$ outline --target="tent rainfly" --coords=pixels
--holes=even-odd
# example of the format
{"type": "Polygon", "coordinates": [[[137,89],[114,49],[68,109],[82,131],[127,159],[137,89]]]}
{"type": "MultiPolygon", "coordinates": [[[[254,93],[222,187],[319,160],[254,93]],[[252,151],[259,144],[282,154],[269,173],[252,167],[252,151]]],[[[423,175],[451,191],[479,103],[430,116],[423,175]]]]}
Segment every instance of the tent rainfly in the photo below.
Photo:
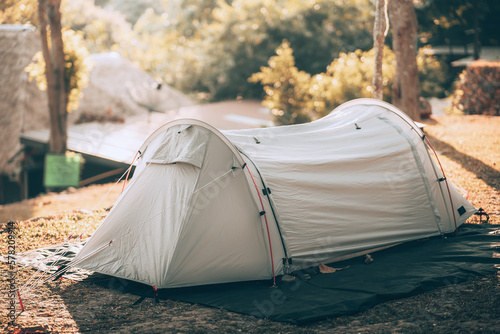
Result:
{"type": "Polygon", "coordinates": [[[170,288],[240,281],[267,279],[322,263],[328,263],[360,255],[400,243],[454,232],[476,210],[444,175],[429,151],[424,133],[407,115],[388,103],[371,99],[358,99],[341,105],[324,118],[305,124],[268,128],[220,131],[198,120],[182,119],[165,124],[152,134],[140,148],[136,171],[131,181],[109,214],[70,265],[151,285],[157,288],[170,288]]]}

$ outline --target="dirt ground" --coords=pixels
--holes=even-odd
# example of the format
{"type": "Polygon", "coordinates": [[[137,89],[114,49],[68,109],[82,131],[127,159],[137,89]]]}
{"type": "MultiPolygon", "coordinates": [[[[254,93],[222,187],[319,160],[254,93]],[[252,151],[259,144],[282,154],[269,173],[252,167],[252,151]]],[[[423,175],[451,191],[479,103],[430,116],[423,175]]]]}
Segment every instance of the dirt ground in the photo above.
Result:
{"type": "MultiPolygon", "coordinates": [[[[151,297],[136,305],[131,305],[138,300],[137,296],[87,283],[77,282],[67,279],[42,284],[23,294],[25,311],[18,317],[15,326],[7,326],[9,298],[4,298],[8,285],[5,273],[9,270],[7,264],[1,263],[2,272],[0,308],[0,331],[15,333],[333,333],[500,333],[500,274],[481,277],[459,284],[451,281],[446,286],[415,296],[387,302],[357,314],[332,318],[302,326],[280,323],[199,305],[161,299],[157,304],[151,297]]],[[[449,178],[456,184],[468,192],[468,198],[475,206],[484,208],[490,215],[490,223],[500,224],[500,149],[500,118],[481,116],[437,116],[427,122],[425,130],[439,155],[449,178]]],[[[99,202],[112,185],[101,185],[55,194],[48,194],[34,199],[0,207],[1,223],[13,219],[19,220],[18,252],[60,243],[75,226],[86,219],[91,209],[95,227],[106,214],[106,209],[121,191],[121,185],[116,186],[105,201],[99,202]]],[[[29,269],[18,272],[18,282],[21,287],[33,273],[29,269]]],[[[1,233],[0,251],[2,256],[7,254],[6,237],[1,233]]],[[[475,216],[470,222],[479,222],[475,216]]]]}

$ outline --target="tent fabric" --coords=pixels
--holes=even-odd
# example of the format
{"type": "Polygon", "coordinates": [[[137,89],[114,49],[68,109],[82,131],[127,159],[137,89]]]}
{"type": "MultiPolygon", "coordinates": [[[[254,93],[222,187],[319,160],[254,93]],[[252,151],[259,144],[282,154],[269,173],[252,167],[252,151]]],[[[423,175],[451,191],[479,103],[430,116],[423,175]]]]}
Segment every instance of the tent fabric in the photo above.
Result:
{"type": "Polygon", "coordinates": [[[377,100],[361,99],[344,104],[325,117],[311,123],[289,126],[220,132],[206,123],[194,120],[177,120],[160,127],[139,149],[140,157],[132,180],[108,216],[73,262],[74,266],[163,288],[169,288],[264,279],[324,263],[338,261],[377,249],[405,242],[453,232],[476,210],[444,176],[431,156],[425,144],[425,135],[405,114],[391,105],[377,100]]]}
{"type": "MultiPolygon", "coordinates": [[[[408,125],[399,115],[388,110],[389,106],[370,100],[361,100],[336,110],[326,117],[315,122],[293,126],[253,130],[225,131],[225,135],[241,150],[251,157],[261,171],[280,214],[279,221],[286,241],[295,262],[327,262],[347,253],[376,247],[393,242],[401,242],[451,232],[455,229],[452,215],[447,210],[441,192],[446,191],[437,185],[436,178],[419,129],[408,125]]],[[[453,201],[457,207],[466,205],[469,214],[475,210],[455,191],[453,201]]],[[[461,216],[458,225],[464,222],[467,215],[461,216]]]]}

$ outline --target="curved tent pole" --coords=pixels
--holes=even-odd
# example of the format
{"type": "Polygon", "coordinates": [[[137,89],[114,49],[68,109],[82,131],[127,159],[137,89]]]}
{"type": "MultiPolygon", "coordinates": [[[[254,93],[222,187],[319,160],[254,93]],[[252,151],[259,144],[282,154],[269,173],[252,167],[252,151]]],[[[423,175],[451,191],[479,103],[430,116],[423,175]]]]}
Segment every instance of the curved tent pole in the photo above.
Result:
{"type": "Polygon", "coordinates": [[[141,153],[140,149],[139,151],[137,151],[128,169],[126,176],[124,180],[124,183],[122,188],[122,192],[123,192],[126,186],[130,172],[135,161],[139,154],[139,157],[141,153]]]}
{"type": "Polygon", "coordinates": [[[258,195],[262,210],[260,214],[264,216],[267,232],[268,236],[268,240],[270,248],[270,255],[272,267],[273,281],[273,287],[276,287],[276,283],[275,272],[273,254],[272,246],[269,228],[266,214],[261,196],[258,187],[254,178],[247,164],[246,166],[247,170],[253,182],[258,195]]]}
{"type": "Polygon", "coordinates": [[[354,105],[376,105],[384,108],[390,111],[399,117],[409,125],[420,137],[424,137],[424,133],[406,113],[400,109],[384,101],[368,98],[358,98],[360,99],[355,99],[344,103],[331,111],[330,114],[324,117],[325,118],[329,117],[329,115],[333,115],[335,111],[341,111],[354,105]]]}
{"type": "Polygon", "coordinates": [[[331,113],[335,111],[340,111],[346,108],[350,107],[354,105],[360,105],[364,104],[377,105],[383,107],[390,111],[399,117],[404,121],[424,140],[425,140],[433,152],[437,160],[442,173],[444,178],[450,201],[454,221],[455,229],[455,234],[458,228],[457,225],[456,216],[454,211],[454,207],[450,189],[444,170],[435,150],[432,146],[429,140],[422,130],[415,123],[408,115],[398,108],[384,101],[374,99],[366,98],[361,98],[359,99],[351,100],[334,109],[331,113]]]}
{"type": "MultiPolygon", "coordinates": [[[[276,223],[276,225],[281,241],[282,244],[285,257],[285,261],[289,262],[289,260],[286,247],[278,221],[275,211],[270,199],[269,192],[266,192],[266,196],[268,200],[269,205],[272,211],[274,219],[276,223]]],[[[239,152],[245,156],[252,164],[258,173],[261,180],[262,185],[264,189],[267,189],[266,185],[260,172],[257,166],[253,160],[246,154],[244,152],[237,148],[239,152]]]]}
{"type": "Polygon", "coordinates": [[[445,181],[446,186],[450,201],[451,207],[451,208],[453,215],[455,229],[455,233],[456,235],[458,229],[457,224],[454,206],[447,178],[445,174],[444,169],[436,152],[427,136],[425,136],[425,140],[433,152],[433,153],[437,160],[440,168],[443,175],[443,180],[438,180],[438,182],[441,181],[445,181]]]}
{"type": "Polygon", "coordinates": [[[156,130],[147,138],[138,151],[137,153],[144,152],[146,148],[156,136],[172,126],[179,125],[193,125],[200,126],[210,131],[217,136],[227,145],[242,167],[242,170],[246,166],[256,189],[262,209],[261,213],[264,217],[268,236],[268,240],[270,248],[270,254],[272,267],[273,279],[273,286],[276,286],[275,272],[272,248],[270,233],[266,214],[261,196],[256,183],[250,170],[246,164],[240,153],[231,142],[228,138],[223,135],[219,130],[205,122],[195,119],[184,118],[168,122],[163,125],[156,130]]]}
{"type": "Polygon", "coordinates": [[[144,152],[145,149],[156,136],[164,131],[169,128],[176,125],[194,125],[202,127],[210,131],[220,138],[230,149],[236,157],[241,166],[244,166],[245,162],[244,160],[229,139],[222,134],[219,130],[205,122],[196,119],[184,118],[166,123],[153,132],[146,140],[142,145],[139,150],[140,152],[144,152]]]}

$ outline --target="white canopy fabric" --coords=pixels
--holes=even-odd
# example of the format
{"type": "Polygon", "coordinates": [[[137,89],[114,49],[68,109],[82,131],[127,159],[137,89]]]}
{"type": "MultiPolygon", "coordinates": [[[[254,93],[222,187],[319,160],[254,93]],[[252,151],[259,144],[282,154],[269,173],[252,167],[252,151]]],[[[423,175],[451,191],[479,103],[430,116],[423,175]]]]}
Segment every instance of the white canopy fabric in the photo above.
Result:
{"type": "Polygon", "coordinates": [[[344,104],[322,119],[306,124],[259,129],[219,131],[205,123],[195,120],[177,120],[160,127],[139,149],[141,156],[132,180],[108,216],[73,262],[74,266],[136,281],[163,288],[265,279],[291,271],[340,260],[399,243],[453,232],[476,210],[443,175],[426,147],[424,133],[403,113],[390,104],[370,99],[359,99],[344,104]]]}

